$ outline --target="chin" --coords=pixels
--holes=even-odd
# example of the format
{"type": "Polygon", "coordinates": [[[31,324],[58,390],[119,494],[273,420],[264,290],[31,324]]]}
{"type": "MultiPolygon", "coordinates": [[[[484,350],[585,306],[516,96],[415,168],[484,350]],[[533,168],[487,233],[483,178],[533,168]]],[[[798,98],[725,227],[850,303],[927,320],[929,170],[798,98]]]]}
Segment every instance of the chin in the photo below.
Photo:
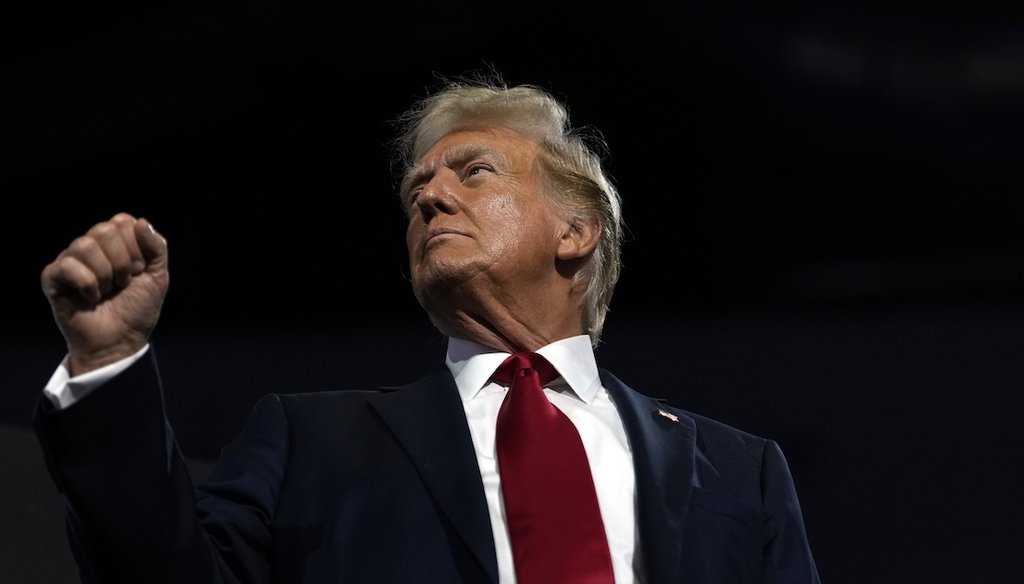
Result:
{"type": "Polygon", "coordinates": [[[461,283],[470,280],[473,276],[481,271],[479,267],[470,262],[464,261],[459,261],[449,258],[425,262],[412,271],[412,279],[414,288],[426,290],[433,289],[448,289],[461,283]]]}
{"type": "Polygon", "coordinates": [[[474,275],[479,274],[481,270],[474,270],[471,266],[463,264],[442,264],[432,266],[428,269],[423,269],[413,272],[412,279],[413,292],[419,302],[428,312],[439,307],[450,306],[460,298],[464,300],[472,294],[468,285],[473,279],[474,275]]]}

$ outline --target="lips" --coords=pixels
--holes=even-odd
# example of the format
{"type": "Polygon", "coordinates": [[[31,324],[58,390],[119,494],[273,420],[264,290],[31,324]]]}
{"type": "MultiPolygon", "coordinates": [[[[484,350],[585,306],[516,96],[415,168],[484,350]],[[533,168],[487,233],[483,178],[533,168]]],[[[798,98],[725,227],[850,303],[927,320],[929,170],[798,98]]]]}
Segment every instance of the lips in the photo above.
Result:
{"type": "Polygon", "coordinates": [[[435,246],[441,244],[443,240],[452,236],[459,236],[468,237],[467,233],[456,229],[440,226],[435,226],[427,228],[418,246],[421,254],[425,254],[435,246]]]}
{"type": "Polygon", "coordinates": [[[466,234],[458,230],[450,228],[440,227],[434,227],[428,229],[425,243],[428,243],[435,238],[446,235],[460,235],[465,236],[466,234]]]}

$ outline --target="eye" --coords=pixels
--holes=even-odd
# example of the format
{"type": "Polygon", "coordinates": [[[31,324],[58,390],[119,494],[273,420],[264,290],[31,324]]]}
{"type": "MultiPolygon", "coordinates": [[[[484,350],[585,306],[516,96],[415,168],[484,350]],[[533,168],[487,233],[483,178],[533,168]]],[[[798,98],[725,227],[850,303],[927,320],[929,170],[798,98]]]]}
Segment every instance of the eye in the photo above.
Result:
{"type": "Polygon", "coordinates": [[[416,189],[407,193],[404,197],[405,205],[407,209],[415,206],[417,200],[420,193],[420,189],[416,189]]]}
{"type": "Polygon", "coordinates": [[[466,178],[477,176],[485,172],[492,172],[491,168],[484,164],[478,163],[467,166],[465,174],[466,178]]]}

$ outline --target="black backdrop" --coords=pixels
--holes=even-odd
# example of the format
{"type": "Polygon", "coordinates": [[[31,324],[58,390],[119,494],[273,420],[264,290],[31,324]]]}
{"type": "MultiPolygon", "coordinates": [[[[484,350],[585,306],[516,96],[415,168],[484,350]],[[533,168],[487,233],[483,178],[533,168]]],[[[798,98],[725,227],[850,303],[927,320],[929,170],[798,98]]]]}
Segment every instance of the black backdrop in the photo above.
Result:
{"type": "Polygon", "coordinates": [[[3,263],[0,422],[4,425],[0,573],[20,582],[66,582],[70,577],[56,493],[46,479],[29,429],[33,402],[63,350],[38,285],[38,272],[72,237],[121,209],[150,218],[171,242],[172,287],[156,340],[166,377],[169,416],[198,472],[238,430],[255,400],[266,391],[318,390],[347,385],[401,383],[436,365],[445,348],[410,294],[404,275],[403,217],[394,197],[385,148],[392,118],[442,75],[495,66],[511,81],[543,84],[568,101],[575,122],[599,127],[610,147],[608,165],[621,190],[628,230],[622,275],[598,359],[640,390],[778,440],[791,461],[823,579],[829,582],[1019,582],[1024,508],[1016,494],[1022,459],[1020,347],[1024,322],[1024,203],[1020,196],[1024,85],[1024,21],[1007,9],[883,3],[685,4],[667,2],[474,4],[261,2],[23,5],[3,8],[2,31],[3,263]]]}

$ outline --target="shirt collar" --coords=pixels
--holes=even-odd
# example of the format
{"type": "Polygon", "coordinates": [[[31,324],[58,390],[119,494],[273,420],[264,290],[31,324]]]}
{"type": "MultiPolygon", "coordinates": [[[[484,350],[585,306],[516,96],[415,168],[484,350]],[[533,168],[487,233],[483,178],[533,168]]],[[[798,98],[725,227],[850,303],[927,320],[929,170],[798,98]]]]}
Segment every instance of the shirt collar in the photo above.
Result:
{"type": "MultiPolygon", "coordinates": [[[[540,348],[536,352],[542,355],[555,367],[562,379],[578,398],[589,404],[593,402],[600,386],[600,380],[592,345],[588,335],[579,335],[560,340],[540,348]]],[[[494,372],[510,354],[464,339],[449,337],[446,358],[446,364],[453,376],[463,402],[473,398],[489,381],[494,372]]]]}

